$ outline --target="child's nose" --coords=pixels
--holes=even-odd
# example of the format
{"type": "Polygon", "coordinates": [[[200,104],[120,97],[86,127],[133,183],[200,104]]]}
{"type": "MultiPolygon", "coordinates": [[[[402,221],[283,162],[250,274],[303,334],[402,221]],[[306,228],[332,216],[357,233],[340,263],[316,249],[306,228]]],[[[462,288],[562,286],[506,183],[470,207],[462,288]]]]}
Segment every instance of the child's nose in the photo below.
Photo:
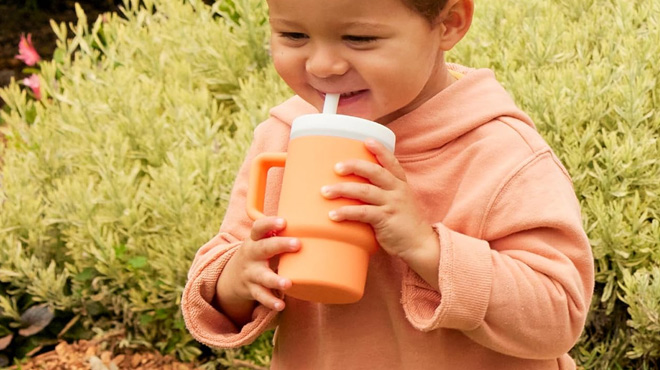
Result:
{"type": "Polygon", "coordinates": [[[345,74],[349,68],[349,63],[330,48],[316,49],[307,60],[306,63],[306,69],[308,73],[320,78],[327,78],[333,76],[345,74]]]}

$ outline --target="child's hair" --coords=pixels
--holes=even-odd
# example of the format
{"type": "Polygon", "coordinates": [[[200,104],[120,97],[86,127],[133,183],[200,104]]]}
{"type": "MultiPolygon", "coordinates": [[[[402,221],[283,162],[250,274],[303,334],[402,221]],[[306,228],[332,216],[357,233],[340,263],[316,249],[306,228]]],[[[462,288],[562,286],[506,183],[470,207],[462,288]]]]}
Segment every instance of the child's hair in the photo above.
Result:
{"type": "Polygon", "coordinates": [[[442,9],[443,9],[447,2],[447,0],[403,0],[404,3],[413,10],[421,15],[425,18],[431,23],[433,23],[442,9]]]}

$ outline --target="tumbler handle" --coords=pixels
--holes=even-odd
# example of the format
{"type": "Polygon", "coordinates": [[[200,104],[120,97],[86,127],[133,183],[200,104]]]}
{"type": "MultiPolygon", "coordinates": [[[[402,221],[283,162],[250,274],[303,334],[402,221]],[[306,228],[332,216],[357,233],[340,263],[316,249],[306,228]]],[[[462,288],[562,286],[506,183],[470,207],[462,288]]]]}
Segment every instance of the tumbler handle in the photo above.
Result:
{"type": "Polygon", "coordinates": [[[261,153],[254,158],[251,165],[247,195],[247,204],[246,204],[248,216],[253,220],[265,217],[264,210],[264,205],[268,170],[273,167],[284,167],[286,161],[287,153],[261,153]]]}

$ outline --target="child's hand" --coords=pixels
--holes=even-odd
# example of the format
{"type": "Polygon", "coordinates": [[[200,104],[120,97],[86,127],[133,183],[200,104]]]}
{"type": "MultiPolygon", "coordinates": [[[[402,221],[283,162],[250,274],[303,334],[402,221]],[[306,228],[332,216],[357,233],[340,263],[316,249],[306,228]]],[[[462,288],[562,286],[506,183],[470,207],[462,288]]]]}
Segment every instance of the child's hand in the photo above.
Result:
{"type": "Polygon", "coordinates": [[[283,300],[277,297],[273,290],[279,290],[283,291],[291,287],[291,281],[278,275],[273,271],[274,261],[280,254],[297,251],[300,247],[300,243],[298,239],[287,237],[277,237],[277,233],[285,229],[285,220],[275,217],[265,217],[254,222],[250,237],[244,241],[242,245],[228,263],[217,284],[217,299],[223,311],[230,315],[239,317],[250,314],[254,300],[271,309],[279,311],[283,310],[285,304],[283,300]]]}
{"type": "Polygon", "coordinates": [[[369,151],[373,153],[382,166],[362,160],[349,160],[337,164],[335,171],[341,175],[348,175],[353,174],[366,178],[372,184],[365,184],[352,182],[332,184],[323,187],[321,191],[324,196],[329,199],[342,197],[360,200],[364,205],[343,206],[330,212],[330,218],[334,221],[352,220],[370,224],[374,230],[377,241],[384,250],[391,255],[399,256],[407,261],[411,254],[415,254],[418,248],[423,248],[429,245],[429,240],[437,238],[431,226],[425,220],[418,209],[416,200],[406,180],[404,171],[395,156],[381,144],[374,140],[367,140],[365,143],[369,151]]]}

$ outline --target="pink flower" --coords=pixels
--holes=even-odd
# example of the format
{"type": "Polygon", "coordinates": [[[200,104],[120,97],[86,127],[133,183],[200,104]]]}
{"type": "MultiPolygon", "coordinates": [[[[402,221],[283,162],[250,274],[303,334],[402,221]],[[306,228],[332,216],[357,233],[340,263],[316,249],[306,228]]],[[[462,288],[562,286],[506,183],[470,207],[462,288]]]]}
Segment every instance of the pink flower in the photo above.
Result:
{"type": "Polygon", "coordinates": [[[22,80],[22,83],[26,86],[30,88],[34,94],[36,99],[39,100],[41,99],[40,85],[40,81],[38,75],[34,74],[31,75],[31,76],[22,80]]]}
{"type": "Polygon", "coordinates": [[[34,65],[41,60],[41,59],[33,45],[31,38],[31,34],[28,34],[27,39],[22,34],[19,44],[19,54],[15,56],[15,58],[21,60],[30,67],[34,65]]]}

